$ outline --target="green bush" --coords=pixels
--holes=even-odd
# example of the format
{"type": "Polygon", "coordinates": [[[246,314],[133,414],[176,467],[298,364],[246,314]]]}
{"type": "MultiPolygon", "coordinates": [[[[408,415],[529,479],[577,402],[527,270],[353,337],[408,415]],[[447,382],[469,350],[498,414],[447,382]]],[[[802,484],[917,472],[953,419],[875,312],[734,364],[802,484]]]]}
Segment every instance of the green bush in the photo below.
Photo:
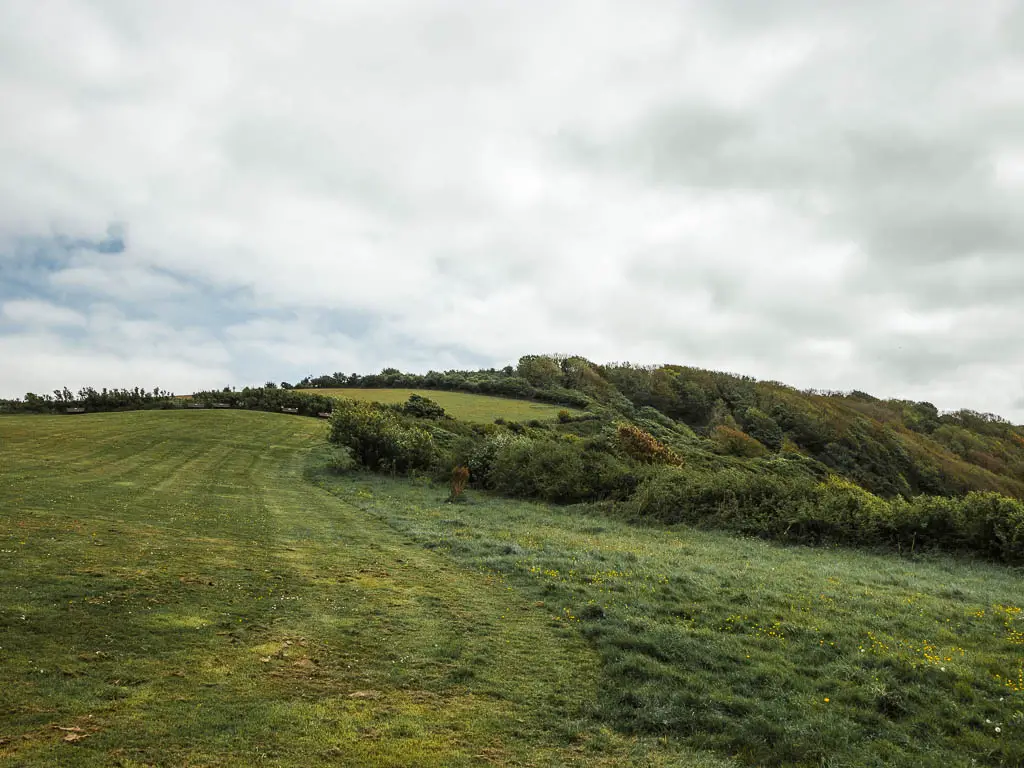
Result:
{"type": "Polygon", "coordinates": [[[622,501],[627,499],[634,493],[640,482],[640,475],[636,467],[612,454],[586,446],[581,455],[584,468],[584,484],[588,491],[586,500],[603,500],[608,499],[622,501]]]}
{"type": "Polygon", "coordinates": [[[871,544],[885,540],[891,525],[892,508],[889,502],[874,495],[844,478],[833,476],[815,486],[807,499],[795,508],[795,514],[791,517],[787,532],[791,537],[804,541],[820,541],[871,544]]]}
{"type": "Polygon", "coordinates": [[[893,510],[890,540],[902,549],[914,550],[922,547],[939,546],[949,549],[960,549],[964,544],[963,506],[960,499],[928,495],[919,495],[907,501],[899,499],[890,502],[893,510]]]}
{"type": "Polygon", "coordinates": [[[717,451],[722,454],[747,458],[754,458],[766,455],[768,451],[759,441],[739,430],[725,425],[721,425],[714,428],[712,432],[712,441],[717,451]]]}
{"type": "Polygon", "coordinates": [[[819,484],[800,476],[787,477],[777,474],[744,472],[734,469],[698,472],[660,466],[649,472],[628,502],[628,510],[636,516],[666,522],[728,528],[755,535],[807,543],[836,543],[856,545],[892,545],[906,552],[937,548],[949,551],[970,551],[1009,563],[1024,563],[1024,503],[995,493],[972,493],[961,499],[924,495],[908,500],[898,497],[888,501],[843,478],[834,476],[819,484]]]}
{"type": "Polygon", "coordinates": [[[772,417],[755,407],[751,407],[746,409],[742,417],[742,425],[747,434],[761,443],[772,451],[777,451],[782,447],[784,436],[782,429],[772,417]]]}
{"type": "Polygon", "coordinates": [[[1009,561],[1024,560],[1024,503],[996,493],[971,492],[962,501],[962,518],[966,543],[969,548],[1009,561]]]}
{"type": "Polygon", "coordinates": [[[402,407],[403,412],[408,415],[417,418],[436,420],[445,419],[447,415],[443,407],[431,399],[413,393],[402,407]]]}
{"type": "Polygon", "coordinates": [[[579,448],[567,440],[528,440],[510,441],[497,450],[488,473],[488,484],[499,492],[514,496],[564,503],[586,500],[591,494],[586,482],[586,469],[579,448]]]}
{"type": "Polygon", "coordinates": [[[469,450],[463,462],[469,467],[472,481],[490,488],[489,477],[492,466],[499,451],[512,444],[527,444],[531,442],[527,437],[503,430],[488,435],[481,441],[475,442],[469,450]]]}
{"type": "Polygon", "coordinates": [[[356,460],[362,465],[374,470],[404,472],[434,468],[439,454],[432,435],[425,429],[417,425],[404,422],[395,411],[374,403],[350,400],[339,400],[335,403],[331,425],[330,440],[351,450],[356,460]]]}

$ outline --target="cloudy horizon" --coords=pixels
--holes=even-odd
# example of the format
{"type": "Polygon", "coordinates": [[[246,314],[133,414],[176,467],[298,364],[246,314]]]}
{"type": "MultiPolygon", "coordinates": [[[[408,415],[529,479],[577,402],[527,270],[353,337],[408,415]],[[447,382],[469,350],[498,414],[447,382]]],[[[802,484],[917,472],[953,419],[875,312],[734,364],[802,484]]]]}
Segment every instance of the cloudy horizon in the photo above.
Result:
{"type": "Polygon", "coordinates": [[[930,401],[946,411],[963,407],[1024,420],[1024,98],[1024,6],[1010,1],[833,4],[734,0],[715,2],[559,0],[549,3],[437,0],[135,3],[128,0],[16,0],[0,7],[0,163],[0,398],[84,386],[158,386],[180,392],[329,373],[504,366],[524,354],[568,352],[599,362],[673,363],[735,372],[807,388],[847,390],[930,401]]]}

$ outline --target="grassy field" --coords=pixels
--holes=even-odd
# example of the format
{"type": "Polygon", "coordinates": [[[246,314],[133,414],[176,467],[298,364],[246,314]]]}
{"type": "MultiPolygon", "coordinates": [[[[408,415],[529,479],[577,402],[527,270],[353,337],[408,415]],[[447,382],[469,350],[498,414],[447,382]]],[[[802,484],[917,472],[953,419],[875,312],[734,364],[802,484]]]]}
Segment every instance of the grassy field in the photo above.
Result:
{"type": "Polygon", "coordinates": [[[641,528],[585,508],[527,504],[470,493],[466,503],[444,504],[447,489],[374,475],[328,473],[322,421],[254,412],[183,411],[0,418],[0,765],[684,765],[967,766],[1024,765],[1024,587],[1020,571],[950,558],[918,560],[850,551],[790,547],[687,529],[641,528]]]}
{"type": "Polygon", "coordinates": [[[319,483],[366,512],[485,577],[504,579],[527,599],[542,601],[558,624],[576,629],[601,656],[601,695],[594,701],[595,715],[624,733],[659,734],[757,766],[1024,766],[1024,583],[1020,570],[950,558],[911,559],[853,551],[786,546],[684,528],[643,528],[583,509],[514,502],[470,493],[468,504],[441,504],[439,489],[362,474],[336,477],[323,473],[319,483]]]}
{"type": "Polygon", "coordinates": [[[342,388],[332,389],[298,390],[329,396],[373,401],[388,404],[406,402],[411,394],[417,394],[429,398],[442,406],[449,415],[462,420],[489,424],[499,417],[511,421],[525,422],[533,419],[542,420],[554,420],[560,410],[579,411],[568,407],[536,402],[467,393],[421,389],[368,389],[342,388]]]}
{"type": "Polygon", "coordinates": [[[367,498],[360,488],[339,499],[308,481],[308,469],[328,425],[315,420],[252,412],[182,411],[0,418],[0,766],[231,766],[722,765],[718,759],[696,756],[683,745],[621,735],[604,726],[592,711],[600,679],[600,659],[574,629],[552,621],[550,609],[516,592],[501,576],[480,574],[420,545],[355,505],[367,498]]]}

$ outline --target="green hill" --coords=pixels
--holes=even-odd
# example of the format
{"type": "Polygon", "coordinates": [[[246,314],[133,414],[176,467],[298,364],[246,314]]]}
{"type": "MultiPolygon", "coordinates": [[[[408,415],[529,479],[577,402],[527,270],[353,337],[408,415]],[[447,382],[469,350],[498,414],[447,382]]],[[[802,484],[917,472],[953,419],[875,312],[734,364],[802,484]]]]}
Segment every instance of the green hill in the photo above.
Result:
{"type": "Polygon", "coordinates": [[[932,403],[878,399],[864,392],[828,393],[801,391],[777,382],[762,382],[749,377],[675,365],[637,366],[626,364],[599,365],[577,356],[524,356],[514,368],[408,374],[393,369],[367,376],[336,374],[306,379],[302,384],[314,387],[401,387],[492,394],[568,404],[615,417],[658,423],[669,440],[687,443],[687,451],[700,463],[712,455],[749,459],[767,456],[804,456],[822,471],[839,474],[872,492],[886,497],[925,494],[952,496],[975,491],[992,491],[1024,499],[1024,429],[994,415],[963,410],[941,414],[932,403]]]}

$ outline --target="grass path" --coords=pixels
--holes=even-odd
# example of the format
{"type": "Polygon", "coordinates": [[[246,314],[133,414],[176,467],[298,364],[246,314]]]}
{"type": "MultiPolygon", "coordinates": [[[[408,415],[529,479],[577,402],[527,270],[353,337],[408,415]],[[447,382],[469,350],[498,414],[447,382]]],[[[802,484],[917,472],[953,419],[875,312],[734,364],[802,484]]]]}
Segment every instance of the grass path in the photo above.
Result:
{"type": "Polygon", "coordinates": [[[530,420],[553,421],[561,409],[578,414],[578,409],[565,406],[472,393],[424,389],[374,388],[366,389],[350,388],[326,389],[299,390],[331,397],[356,399],[391,404],[404,404],[413,393],[430,399],[442,406],[449,415],[462,420],[481,423],[490,423],[499,417],[511,421],[525,422],[530,420]]]}
{"type": "Polygon", "coordinates": [[[0,766],[435,765],[721,765],[651,739],[630,739],[595,725],[588,715],[598,694],[599,658],[573,630],[552,621],[549,609],[512,590],[500,575],[482,575],[422,546],[359,507],[359,490],[348,503],[305,480],[311,450],[322,444],[325,423],[256,412],[188,411],[0,418],[0,766]]]}

